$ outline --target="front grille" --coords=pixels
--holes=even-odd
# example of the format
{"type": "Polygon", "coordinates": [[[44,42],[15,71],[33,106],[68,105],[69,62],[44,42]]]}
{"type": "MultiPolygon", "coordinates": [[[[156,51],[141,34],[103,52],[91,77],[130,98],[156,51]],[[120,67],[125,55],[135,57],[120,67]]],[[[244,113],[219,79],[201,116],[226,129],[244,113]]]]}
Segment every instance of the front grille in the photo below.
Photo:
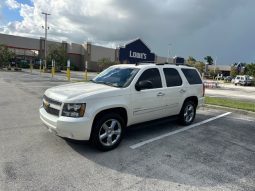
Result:
{"type": "Polygon", "coordinates": [[[59,116],[60,109],[61,105],[61,102],[59,102],[50,98],[48,98],[48,97],[44,95],[43,98],[43,106],[47,113],[57,116],[59,116]],[[59,109],[56,109],[57,108],[59,109]]]}
{"type": "Polygon", "coordinates": [[[55,109],[56,108],[52,108],[49,106],[47,107],[44,102],[43,105],[43,106],[47,113],[57,116],[59,116],[59,110],[55,109]]]}
{"type": "Polygon", "coordinates": [[[45,95],[44,94],[43,99],[48,102],[56,105],[61,106],[61,102],[54,100],[50,98],[45,95]]]}

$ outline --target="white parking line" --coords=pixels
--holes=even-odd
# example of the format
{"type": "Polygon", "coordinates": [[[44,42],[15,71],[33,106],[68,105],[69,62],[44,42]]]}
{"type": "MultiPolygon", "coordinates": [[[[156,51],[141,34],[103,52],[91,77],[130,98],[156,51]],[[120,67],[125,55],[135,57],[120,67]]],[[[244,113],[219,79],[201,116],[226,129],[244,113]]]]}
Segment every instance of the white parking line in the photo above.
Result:
{"type": "Polygon", "coordinates": [[[212,121],[223,117],[228,115],[232,113],[231,112],[227,112],[227,113],[222,114],[215,117],[210,118],[206,120],[193,124],[181,129],[164,134],[148,140],[140,142],[140,143],[135,144],[129,147],[132,149],[136,149],[149,143],[152,143],[153,142],[164,138],[175,134],[180,133],[182,132],[198,126],[212,121]]]}

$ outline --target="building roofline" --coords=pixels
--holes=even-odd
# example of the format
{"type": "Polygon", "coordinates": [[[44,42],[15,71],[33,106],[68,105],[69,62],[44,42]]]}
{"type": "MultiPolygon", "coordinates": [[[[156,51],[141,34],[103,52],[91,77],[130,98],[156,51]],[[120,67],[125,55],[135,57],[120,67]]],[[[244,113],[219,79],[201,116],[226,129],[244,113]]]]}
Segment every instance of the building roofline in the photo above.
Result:
{"type": "Polygon", "coordinates": [[[130,44],[138,40],[141,40],[143,44],[145,44],[150,51],[150,52],[154,53],[151,51],[150,45],[149,47],[148,44],[144,42],[142,38],[138,37],[137,38],[127,41],[124,42],[124,45],[120,45],[119,48],[123,48],[127,46],[126,45],[130,44]]]}

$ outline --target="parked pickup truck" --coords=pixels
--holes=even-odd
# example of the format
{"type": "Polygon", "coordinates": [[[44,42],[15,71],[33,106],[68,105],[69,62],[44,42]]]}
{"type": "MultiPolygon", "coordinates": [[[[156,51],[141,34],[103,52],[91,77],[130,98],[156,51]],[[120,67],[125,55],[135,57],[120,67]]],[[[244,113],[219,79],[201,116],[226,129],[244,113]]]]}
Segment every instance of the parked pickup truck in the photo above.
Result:
{"type": "Polygon", "coordinates": [[[123,136],[124,129],[128,126],[169,116],[178,115],[183,125],[190,125],[193,121],[195,117],[197,108],[203,104],[204,100],[204,87],[200,76],[197,70],[192,67],[179,65],[161,64],[123,64],[112,66],[105,70],[88,83],[83,82],[64,85],[51,88],[45,91],[43,98],[43,103],[39,110],[41,119],[50,131],[61,137],[78,140],[90,140],[99,150],[110,150],[118,146],[123,136]]]}
{"type": "Polygon", "coordinates": [[[236,85],[240,84],[239,85],[247,86],[245,85],[251,85],[252,83],[252,81],[249,76],[245,75],[238,75],[235,77],[234,84],[236,85]]]}

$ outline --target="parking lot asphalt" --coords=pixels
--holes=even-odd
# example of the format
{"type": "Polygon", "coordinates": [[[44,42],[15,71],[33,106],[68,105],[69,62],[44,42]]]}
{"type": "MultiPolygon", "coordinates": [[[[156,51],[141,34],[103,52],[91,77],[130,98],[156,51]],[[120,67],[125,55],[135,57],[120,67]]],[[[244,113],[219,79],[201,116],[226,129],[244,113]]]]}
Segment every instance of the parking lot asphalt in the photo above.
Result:
{"type": "Polygon", "coordinates": [[[122,143],[117,149],[109,152],[99,152],[86,142],[65,140],[47,131],[39,118],[38,108],[41,104],[43,93],[47,88],[57,85],[68,83],[66,80],[56,79],[51,80],[48,76],[19,72],[0,72],[0,187],[0,191],[17,190],[55,190],[142,190],[172,190],[176,191],[197,190],[237,190],[255,191],[255,121],[253,117],[245,116],[220,110],[202,108],[198,110],[194,127],[189,128],[180,126],[174,118],[167,119],[135,126],[128,128],[122,143]],[[147,143],[136,147],[140,143],[147,143]]]}

